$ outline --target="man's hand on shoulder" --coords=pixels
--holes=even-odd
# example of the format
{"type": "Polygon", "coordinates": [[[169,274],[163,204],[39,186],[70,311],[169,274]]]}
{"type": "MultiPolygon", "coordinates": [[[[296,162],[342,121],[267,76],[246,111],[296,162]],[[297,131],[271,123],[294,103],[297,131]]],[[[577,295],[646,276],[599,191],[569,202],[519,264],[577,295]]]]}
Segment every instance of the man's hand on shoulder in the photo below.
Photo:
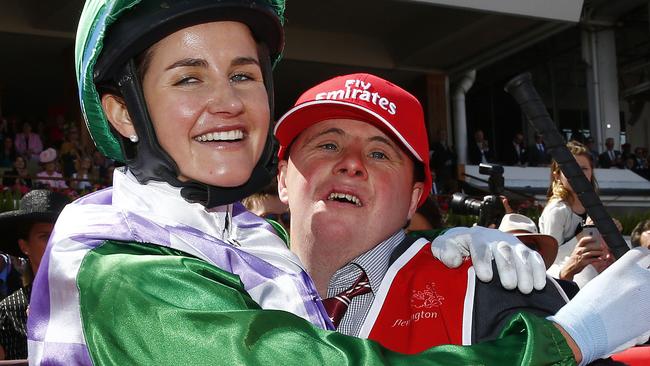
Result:
{"type": "Polygon", "coordinates": [[[450,268],[455,268],[459,266],[465,257],[471,257],[476,274],[481,281],[488,282],[493,279],[492,266],[492,260],[495,261],[502,286],[507,289],[517,288],[524,294],[530,293],[534,288],[538,290],[543,289],[546,283],[546,269],[543,259],[539,253],[529,248],[512,235],[495,229],[490,229],[478,226],[469,228],[465,227],[452,228],[432,241],[432,254],[450,268]]]}

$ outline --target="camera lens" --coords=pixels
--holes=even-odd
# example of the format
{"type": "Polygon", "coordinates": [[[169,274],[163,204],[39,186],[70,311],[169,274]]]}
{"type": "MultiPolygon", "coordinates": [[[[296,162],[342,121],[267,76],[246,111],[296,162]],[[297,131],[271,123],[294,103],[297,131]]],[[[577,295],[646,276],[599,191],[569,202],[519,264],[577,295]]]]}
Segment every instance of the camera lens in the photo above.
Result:
{"type": "Polygon", "coordinates": [[[450,202],[450,207],[454,213],[465,215],[472,215],[479,216],[482,204],[482,201],[471,198],[466,195],[462,193],[454,193],[450,202]]]}

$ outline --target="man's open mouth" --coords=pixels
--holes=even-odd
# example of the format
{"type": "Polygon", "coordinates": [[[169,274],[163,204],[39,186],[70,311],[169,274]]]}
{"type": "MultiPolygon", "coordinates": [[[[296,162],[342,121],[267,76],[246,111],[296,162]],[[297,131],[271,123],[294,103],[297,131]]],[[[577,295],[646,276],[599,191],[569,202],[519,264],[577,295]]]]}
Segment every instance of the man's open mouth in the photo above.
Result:
{"type": "Polygon", "coordinates": [[[362,206],[361,201],[359,198],[353,195],[349,194],[333,192],[328,195],[327,200],[353,204],[356,206],[360,207],[362,206]]]}

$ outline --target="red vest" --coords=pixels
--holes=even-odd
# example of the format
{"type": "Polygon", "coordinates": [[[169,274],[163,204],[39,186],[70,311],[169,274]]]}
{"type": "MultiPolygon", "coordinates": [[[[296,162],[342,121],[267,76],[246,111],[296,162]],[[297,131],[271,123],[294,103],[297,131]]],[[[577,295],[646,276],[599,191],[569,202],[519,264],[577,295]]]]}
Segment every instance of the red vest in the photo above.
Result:
{"type": "Polygon", "coordinates": [[[403,353],[417,353],[437,345],[446,344],[471,344],[472,317],[474,300],[475,274],[470,260],[466,260],[459,268],[453,269],[448,268],[441,262],[432,256],[430,243],[425,239],[419,239],[408,248],[389,268],[376,294],[368,315],[360,330],[360,337],[372,339],[391,350],[403,353]]]}

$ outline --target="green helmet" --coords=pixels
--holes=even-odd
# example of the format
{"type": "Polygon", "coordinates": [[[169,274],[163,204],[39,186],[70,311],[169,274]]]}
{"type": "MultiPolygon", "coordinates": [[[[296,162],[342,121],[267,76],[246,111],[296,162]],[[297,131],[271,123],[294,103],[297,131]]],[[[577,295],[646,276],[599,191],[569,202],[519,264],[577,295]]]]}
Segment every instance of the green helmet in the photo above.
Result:
{"type": "Polygon", "coordinates": [[[107,80],[125,62],[143,51],[159,40],[181,28],[205,22],[229,19],[241,20],[251,28],[256,36],[268,45],[274,63],[279,59],[284,45],[282,28],[284,8],[284,0],[198,1],[166,0],[88,0],[85,4],[78,26],[75,48],[75,67],[82,112],[91,135],[98,149],[106,156],[121,161],[126,161],[118,141],[111,131],[110,126],[102,109],[99,95],[96,88],[96,82],[107,80]],[[129,24],[128,32],[123,33],[129,37],[122,37],[111,45],[108,55],[105,49],[105,38],[112,25],[133,8],[147,6],[139,12],[149,15],[151,19],[133,19],[129,24]],[[238,10],[242,13],[234,14],[238,10]]]}
{"type": "Polygon", "coordinates": [[[284,44],[283,20],[284,0],[88,0],[83,9],[77,32],[75,51],[75,64],[81,107],[86,124],[98,150],[108,157],[125,163],[140,182],[145,183],[150,180],[164,181],[181,188],[181,194],[189,201],[202,203],[208,207],[236,201],[262,188],[276,172],[275,145],[270,127],[264,151],[248,182],[241,186],[228,188],[210,186],[200,182],[178,182],[178,166],[162,148],[157,140],[144,99],[141,83],[138,79],[134,60],[155,43],[178,30],[198,24],[216,21],[237,21],[247,25],[258,43],[264,46],[261,56],[261,64],[271,112],[269,124],[273,123],[273,103],[272,66],[281,56],[284,44]],[[140,141],[134,143],[114,132],[102,109],[99,89],[107,88],[118,93],[123,97],[140,141]]]}

